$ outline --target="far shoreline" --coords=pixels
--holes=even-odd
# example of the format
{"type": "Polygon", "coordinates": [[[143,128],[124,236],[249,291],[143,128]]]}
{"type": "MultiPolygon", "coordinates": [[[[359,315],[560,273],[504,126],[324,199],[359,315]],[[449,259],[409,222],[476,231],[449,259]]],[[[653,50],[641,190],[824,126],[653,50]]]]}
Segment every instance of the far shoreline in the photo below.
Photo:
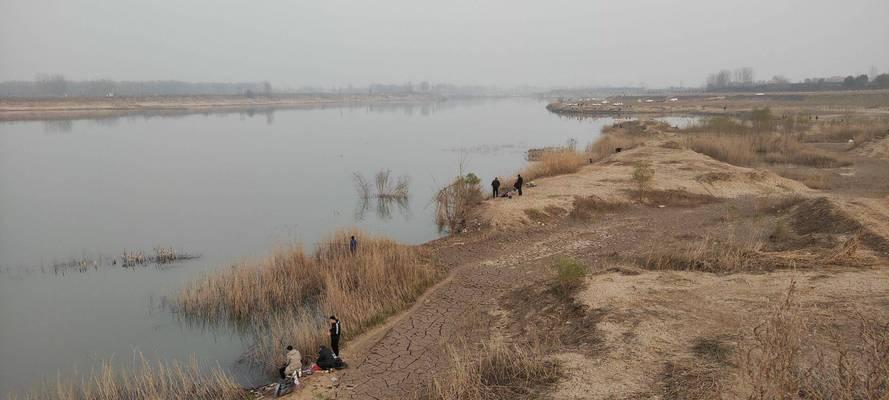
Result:
{"type": "Polygon", "coordinates": [[[413,105],[444,101],[445,97],[422,94],[386,95],[290,94],[274,94],[251,97],[227,95],[148,96],[144,97],[107,97],[23,98],[0,98],[0,122],[89,119],[122,117],[133,115],[165,116],[225,112],[263,112],[287,109],[321,108],[331,106],[394,105],[413,105]]]}

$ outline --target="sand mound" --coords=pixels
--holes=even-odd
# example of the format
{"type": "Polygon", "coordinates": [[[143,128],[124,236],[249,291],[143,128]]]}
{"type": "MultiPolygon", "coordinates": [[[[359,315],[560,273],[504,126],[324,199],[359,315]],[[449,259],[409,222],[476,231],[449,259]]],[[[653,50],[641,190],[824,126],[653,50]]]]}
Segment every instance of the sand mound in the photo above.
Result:
{"type": "Polygon", "coordinates": [[[638,189],[631,178],[635,166],[641,162],[648,162],[656,172],[647,191],[649,195],[643,194],[645,204],[653,206],[677,207],[694,206],[708,203],[715,199],[753,195],[758,196],[783,195],[812,192],[805,185],[766,171],[730,165],[689,150],[662,146],[665,140],[651,140],[645,144],[630,150],[614,154],[597,163],[586,166],[577,173],[535,180],[536,188],[527,188],[523,196],[506,199],[487,200],[478,210],[478,219],[495,227],[505,227],[528,224],[544,224],[543,219],[527,217],[559,208],[569,212],[573,210],[575,198],[595,196],[605,202],[618,203],[638,203],[638,189]]]}

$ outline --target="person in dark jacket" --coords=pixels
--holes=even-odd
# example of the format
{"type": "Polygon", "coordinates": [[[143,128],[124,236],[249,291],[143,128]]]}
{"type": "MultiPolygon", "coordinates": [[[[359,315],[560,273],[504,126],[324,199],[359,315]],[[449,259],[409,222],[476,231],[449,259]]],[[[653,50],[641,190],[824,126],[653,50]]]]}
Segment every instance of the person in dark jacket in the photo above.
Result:
{"type": "Polygon", "coordinates": [[[358,245],[357,238],[356,240],[355,236],[351,236],[350,242],[349,244],[350,254],[355,255],[357,251],[358,245]]]}
{"type": "Polygon", "coordinates": [[[316,361],[316,365],[320,368],[326,370],[334,369],[336,366],[336,359],[333,352],[325,346],[321,345],[319,349],[319,353],[318,357],[316,361]]]}
{"type": "Polygon", "coordinates": [[[498,177],[495,177],[495,178],[491,184],[493,189],[493,193],[492,198],[496,198],[497,197],[499,192],[499,188],[501,184],[498,177]]]}
{"type": "Polygon", "coordinates": [[[522,194],[523,179],[521,175],[519,173],[515,182],[514,187],[517,191],[519,196],[523,195],[522,194]]]}
{"type": "Polygon", "coordinates": [[[328,334],[330,336],[330,340],[331,348],[335,357],[339,357],[339,343],[341,331],[341,327],[340,322],[335,315],[331,315],[329,319],[330,323],[330,326],[328,334]]]}

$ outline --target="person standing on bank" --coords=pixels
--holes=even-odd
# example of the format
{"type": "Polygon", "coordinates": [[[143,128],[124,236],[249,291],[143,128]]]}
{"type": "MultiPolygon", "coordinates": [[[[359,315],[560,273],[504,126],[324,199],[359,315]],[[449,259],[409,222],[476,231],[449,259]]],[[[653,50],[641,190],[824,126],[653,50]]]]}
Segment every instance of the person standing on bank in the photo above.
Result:
{"type": "Polygon", "coordinates": [[[350,254],[355,255],[357,251],[358,243],[355,237],[356,236],[351,236],[351,237],[349,245],[350,254]]]}
{"type": "Polygon", "coordinates": [[[522,194],[523,179],[521,175],[519,173],[515,182],[514,187],[517,191],[519,196],[523,195],[522,194]]]}
{"type": "Polygon", "coordinates": [[[330,323],[330,326],[328,334],[330,336],[330,340],[331,348],[333,352],[335,357],[339,358],[339,342],[341,331],[341,327],[340,322],[335,315],[331,315],[329,319],[330,323]]]}
{"type": "Polygon", "coordinates": [[[491,184],[493,189],[493,193],[492,198],[496,198],[498,196],[499,192],[500,182],[498,177],[495,177],[495,178],[491,184]]]}

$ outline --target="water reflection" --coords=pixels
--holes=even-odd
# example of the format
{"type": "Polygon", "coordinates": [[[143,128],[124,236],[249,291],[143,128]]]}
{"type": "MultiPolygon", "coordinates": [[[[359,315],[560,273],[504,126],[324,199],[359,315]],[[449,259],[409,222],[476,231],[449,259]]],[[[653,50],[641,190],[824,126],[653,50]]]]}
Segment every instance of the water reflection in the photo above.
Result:
{"type": "Polygon", "coordinates": [[[72,120],[48,120],[43,122],[44,132],[47,133],[70,133],[73,129],[74,124],[72,120]]]}
{"type": "Polygon", "coordinates": [[[354,217],[354,221],[359,222],[364,221],[372,208],[374,209],[376,217],[381,220],[392,220],[392,210],[395,209],[404,220],[410,220],[412,216],[410,209],[409,201],[409,197],[359,197],[356,206],[354,217]],[[373,202],[376,207],[370,207],[373,202]]]}

